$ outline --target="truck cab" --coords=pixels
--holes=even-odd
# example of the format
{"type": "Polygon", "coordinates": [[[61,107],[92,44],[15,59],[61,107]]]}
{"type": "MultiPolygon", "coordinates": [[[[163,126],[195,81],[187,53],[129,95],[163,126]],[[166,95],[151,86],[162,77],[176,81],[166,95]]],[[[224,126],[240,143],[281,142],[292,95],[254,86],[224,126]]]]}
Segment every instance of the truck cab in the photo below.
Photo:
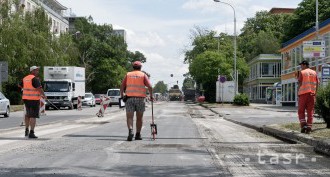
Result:
{"type": "Polygon", "coordinates": [[[66,107],[70,109],[77,108],[78,102],[78,97],[84,98],[85,92],[85,68],[67,66],[69,67],[44,67],[44,91],[47,98],[46,105],[46,109],[53,108],[59,108],[66,107]]]}

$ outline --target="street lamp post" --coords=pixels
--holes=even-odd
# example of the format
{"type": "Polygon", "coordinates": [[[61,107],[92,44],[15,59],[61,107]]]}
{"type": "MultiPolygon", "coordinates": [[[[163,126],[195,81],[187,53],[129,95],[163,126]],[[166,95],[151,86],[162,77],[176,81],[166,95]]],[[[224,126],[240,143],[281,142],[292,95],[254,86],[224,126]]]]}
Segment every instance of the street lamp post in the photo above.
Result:
{"type": "Polygon", "coordinates": [[[235,85],[234,83],[235,89],[234,87],[235,91],[235,95],[236,95],[238,91],[237,82],[238,84],[237,75],[236,63],[237,55],[237,41],[236,37],[237,39],[236,30],[236,13],[234,8],[231,4],[224,2],[223,2],[219,0],[214,0],[214,2],[217,2],[222,3],[228,5],[233,9],[234,15],[234,79],[235,85]]]}

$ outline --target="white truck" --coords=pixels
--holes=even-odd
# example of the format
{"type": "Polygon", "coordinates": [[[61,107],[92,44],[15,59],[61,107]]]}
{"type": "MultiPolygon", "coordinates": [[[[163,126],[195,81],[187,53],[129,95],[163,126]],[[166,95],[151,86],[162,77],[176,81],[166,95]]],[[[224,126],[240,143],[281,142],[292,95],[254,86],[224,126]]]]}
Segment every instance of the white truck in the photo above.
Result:
{"type": "Polygon", "coordinates": [[[43,88],[47,99],[45,108],[48,109],[51,107],[60,109],[61,108],[66,107],[70,109],[77,108],[78,102],[78,95],[83,99],[85,95],[85,68],[80,67],[68,66],[44,66],[44,86],[43,88]]]}

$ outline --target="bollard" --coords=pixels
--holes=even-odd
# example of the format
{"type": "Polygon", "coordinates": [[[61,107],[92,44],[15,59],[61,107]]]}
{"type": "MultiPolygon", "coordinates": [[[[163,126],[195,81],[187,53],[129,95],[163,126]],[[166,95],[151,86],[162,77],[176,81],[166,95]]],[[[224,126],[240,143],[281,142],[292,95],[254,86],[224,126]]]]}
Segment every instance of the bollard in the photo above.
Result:
{"type": "Polygon", "coordinates": [[[78,99],[77,110],[82,110],[82,100],[81,96],[78,96],[78,99]]]}
{"type": "Polygon", "coordinates": [[[108,97],[102,97],[101,100],[100,107],[101,105],[100,110],[95,114],[99,117],[104,117],[104,113],[107,108],[109,103],[110,103],[110,98],[108,97]]]}
{"type": "Polygon", "coordinates": [[[41,116],[45,116],[46,115],[45,110],[45,102],[46,104],[45,99],[41,98],[40,101],[40,110],[39,111],[41,116]]]}

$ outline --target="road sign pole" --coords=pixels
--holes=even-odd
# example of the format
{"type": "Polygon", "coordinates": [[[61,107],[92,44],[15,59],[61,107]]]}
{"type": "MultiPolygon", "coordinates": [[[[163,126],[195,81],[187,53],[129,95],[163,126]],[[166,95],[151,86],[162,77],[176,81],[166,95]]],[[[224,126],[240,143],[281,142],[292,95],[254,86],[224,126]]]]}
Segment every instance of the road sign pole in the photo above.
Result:
{"type": "Polygon", "coordinates": [[[2,73],[1,75],[2,71],[2,64],[0,62],[0,92],[2,92],[2,73]]]}
{"type": "Polygon", "coordinates": [[[222,91],[221,89],[222,93],[221,99],[222,101],[222,107],[224,104],[223,96],[224,90],[224,83],[220,84],[222,85],[222,91]]]}

